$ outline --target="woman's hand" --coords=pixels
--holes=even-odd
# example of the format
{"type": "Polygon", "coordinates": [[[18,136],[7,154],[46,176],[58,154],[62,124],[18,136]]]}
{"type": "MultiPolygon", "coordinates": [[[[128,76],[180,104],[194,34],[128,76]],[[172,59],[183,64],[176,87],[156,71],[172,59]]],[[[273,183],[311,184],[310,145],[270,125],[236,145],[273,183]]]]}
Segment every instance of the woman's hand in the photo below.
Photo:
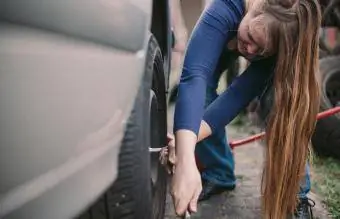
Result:
{"type": "Polygon", "coordinates": [[[197,206],[198,198],[202,190],[201,177],[196,165],[195,160],[189,160],[180,162],[177,160],[175,172],[172,179],[171,192],[175,209],[177,215],[184,215],[187,210],[191,213],[197,211],[197,206]]]}
{"type": "Polygon", "coordinates": [[[175,169],[174,174],[172,179],[171,192],[176,213],[179,215],[184,215],[187,210],[190,212],[196,212],[198,199],[202,189],[201,177],[196,165],[196,162],[194,154],[195,147],[197,140],[197,136],[193,132],[185,130],[181,130],[176,133],[176,158],[175,169]]]}
{"type": "Polygon", "coordinates": [[[175,143],[175,139],[173,135],[169,133],[167,135],[167,146],[165,147],[161,150],[159,159],[161,164],[164,166],[168,173],[169,174],[173,174],[175,169],[176,157],[175,143]]]}
{"type": "MultiPolygon", "coordinates": [[[[174,166],[176,162],[176,154],[175,139],[173,135],[168,133],[167,135],[168,143],[168,154],[169,152],[168,158],[168,162],[172,165],[174,166]]],[[[174,171],[173,169],[172,172],[174,171]]]]}

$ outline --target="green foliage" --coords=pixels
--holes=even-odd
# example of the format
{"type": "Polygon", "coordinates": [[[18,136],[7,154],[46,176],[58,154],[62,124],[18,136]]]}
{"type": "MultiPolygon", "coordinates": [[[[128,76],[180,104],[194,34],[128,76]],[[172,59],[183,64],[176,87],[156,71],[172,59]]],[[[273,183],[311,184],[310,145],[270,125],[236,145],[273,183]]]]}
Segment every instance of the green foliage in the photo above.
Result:
{"type": "Polygon", "coordinates": [[[317,193],[319,193],[323,198],[324,203],[327,205],[329,211],[333,218],[340,218],[340,162],[336,160],[329,158],[315,157],[313,160],[314,173],[317,175],[313,179],[313,188],[315,188],[317,193]]]}

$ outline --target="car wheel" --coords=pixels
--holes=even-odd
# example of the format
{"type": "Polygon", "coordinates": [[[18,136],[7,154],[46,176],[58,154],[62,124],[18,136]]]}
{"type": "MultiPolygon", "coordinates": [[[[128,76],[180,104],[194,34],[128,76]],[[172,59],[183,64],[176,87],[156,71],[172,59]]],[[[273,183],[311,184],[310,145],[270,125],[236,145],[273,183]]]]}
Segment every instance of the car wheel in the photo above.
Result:
{"type": "Polygon", "coordinates": [[[161,219],[164,217],[167,183],[167,175],[165,169],[159,164],[159,153],[154,153],[150,154],[149,147],[161,147],[166,142],[166,112],[165,91],[159,83],[165,83],[156,75],[163,74],[163,64],[162,55],[156,40],[152,35],[151,35],[148,49],[145,74],[137,95],[132,112],[128,121],[119,156],[119,170],[117,179],[104,195],[85,213],[79,219],[161,219]]]}
{"type": "MultiPolygon", "coordinates": [[[[150,142],[149,146],[152,148],[156,148],[163,147],[167,142],[167,107],[164,72],[162,54],[156,39],[152,36],[150,39],[150,44],[149,56],[152,60],[152,84],[149,97],[150,101],[149,103],[150,127],[150,142]]],[[[163,219],[164,217],[166,199],[167,189],[167,173],[164,167],[159,163],[159,153],[150,153],[151,169],[151,173],[152,209],[152,214],[151,219],[163,219]]]]}
{"type": "MultiPolygon", "coordinates": [[[[340,159],[340,113],[336,114],[320,120],[317,123],[315,132],[313,136],[312,141],[314,149],[317,153],[322,155],[329,156],[340,159]]],[[[335,106],[340,106],[340,56],[334,56],[326,58],[320,60],[320,64],[321,84],[322,90],[321,109],[322,111],[326,110],[335,106]]]]}

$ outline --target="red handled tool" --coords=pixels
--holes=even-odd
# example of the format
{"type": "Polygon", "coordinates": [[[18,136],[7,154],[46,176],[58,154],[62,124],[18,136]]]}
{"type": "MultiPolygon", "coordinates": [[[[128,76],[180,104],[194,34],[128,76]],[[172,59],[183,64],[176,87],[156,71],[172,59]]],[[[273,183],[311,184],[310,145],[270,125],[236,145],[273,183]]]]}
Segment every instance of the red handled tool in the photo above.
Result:
{"type": "MultiPolygon", "coordinates": [[[[256,134],[244,139],[232,141],[229,143],[231,148],[233,149],[236,147],[250,143],[260,139],[264,137],[265,136],[265,132],[260,133],[256,134]]],[[[317,120],[319,120],[329,116],[333,115],[337,113],[340,113],[340,106],[336,107],[335,107],[320,113],[317,116],[317,120]]]]}

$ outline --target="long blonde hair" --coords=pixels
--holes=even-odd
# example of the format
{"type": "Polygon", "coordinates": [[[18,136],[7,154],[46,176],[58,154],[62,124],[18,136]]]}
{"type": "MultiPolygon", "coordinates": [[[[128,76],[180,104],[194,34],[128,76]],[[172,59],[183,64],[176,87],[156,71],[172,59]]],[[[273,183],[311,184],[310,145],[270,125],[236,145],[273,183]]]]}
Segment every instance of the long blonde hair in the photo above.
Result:
{"type": "Polygon", "coordinates": [[[264,218],[269,219],[285,219],[289,213],[293,213],[297,205],[297,195],[299,191],[301,180],[305,173],[305,166],[308,160],[310,140],[315,127],[317,114],[319,109],[318,58],[319,29],[321,24],[321,13],[319,3],[315,0],[299,0],[292,2],[288,0],[265,0],[261,9],[267,20],[267,33],[271,41],[277,50],[277,60],[274,79],[274,103],[269,116],[266,131],[266,156],[262,181],[262,199],[264,218]]]}

